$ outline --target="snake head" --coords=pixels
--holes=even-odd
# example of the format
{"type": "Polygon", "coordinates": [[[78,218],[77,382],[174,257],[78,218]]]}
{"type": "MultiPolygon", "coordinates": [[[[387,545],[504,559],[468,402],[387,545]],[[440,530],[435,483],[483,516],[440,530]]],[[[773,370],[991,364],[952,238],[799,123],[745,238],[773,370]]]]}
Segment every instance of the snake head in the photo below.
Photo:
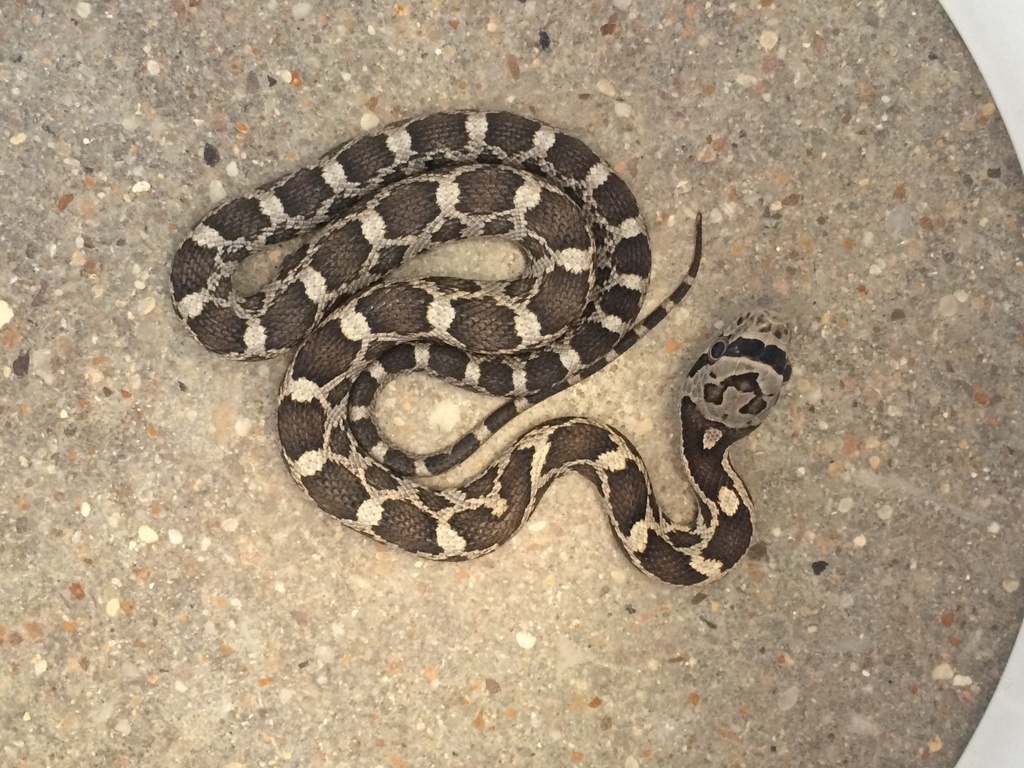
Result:
{"type": "Polygon", "coordinates": [[[748,431],[760,425],[778,398],[784,384],[789,380],[792,370],[787,353],[790,334],[789,326],[764,309],[745,313],[711,343],[689,372],[684,389],[684,397],[689,398],[704,418],[731,429],[748,431]]]}

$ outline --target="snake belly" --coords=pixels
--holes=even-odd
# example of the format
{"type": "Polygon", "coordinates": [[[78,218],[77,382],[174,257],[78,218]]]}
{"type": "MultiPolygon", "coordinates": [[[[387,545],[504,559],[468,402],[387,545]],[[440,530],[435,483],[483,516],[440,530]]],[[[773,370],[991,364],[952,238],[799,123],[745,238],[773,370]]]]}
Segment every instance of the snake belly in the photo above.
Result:
{"type": "Polygon", "coordinates": [[[195,227],[173,257],[171,279],[174,308],[194,337],[213,352],[238,359],[259,359],[298,347],[278,394],[278,428],[284,458],[292,476],[319,507],[355,530],[429,559],[462,560],[490,553],[524,526],[548,486],[565,472],[579,472],[598,487],[621,549],[641,571],[671,584],[695,584],[717,578],[733,567],[749,546],[752,527],[750,496],[728,461],[728,447],[760,425],[789,375],[788,328],[763,311],[747,315],[712,344],[687,375],[682,399],[683,469],[697,496],[698,515],[693,525],[677,525],[659,511],[643,461],[627,438],[613,428],[582,418],[554,419],[527,432],[478,476],[457,488],[428,489],[414,480],[456,466],[519,412],[602,369],[658,324],[689,291],[701,260],[699,216],[693,258],[673,293],[648,316],[639,318],[650,279],[651,248],[639,207],[625,182],[583,142],[543,123],[507,112],[442,112],[398,123],[345,143],[308,165],[216,208],[195,227]],[[505,398],[505,402],[462,438],[438,453],[415,457],[386,442],[373,425],[372,401],[385,382],[407,371],[422,371],[472,390],[505,398]],[[438,244],[468,237],[498,237],[518,243],[527,264],[522,274],[509,282],[445,277],[386,280],[392,269],[438,244]],[[295,238],[303,240],[281,263],[277,277],[253,295],[241,296],[232,286],[232,273],[255,251],[295,238]]]}

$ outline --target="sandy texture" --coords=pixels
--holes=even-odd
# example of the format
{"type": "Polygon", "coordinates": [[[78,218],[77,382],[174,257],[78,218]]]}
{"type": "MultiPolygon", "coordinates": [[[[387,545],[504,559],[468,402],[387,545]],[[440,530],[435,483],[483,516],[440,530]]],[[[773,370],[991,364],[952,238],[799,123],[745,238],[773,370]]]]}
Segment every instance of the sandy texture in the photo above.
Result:
{"type": "MultiPolygon", "coordinates": [[[[998,112],[957,35],[936,2],[818,4],[629,2],[362,3],[193,2],[52,3],[8,0],[0,16],[0,763],[13,766],[480,766],[953,766],[993,692],[1022,616],[1020,494],[1024,183],[998,112]],[[677,383],[717,324],[762,302],[795,322],[795,375],[776,412],[735,455],[760,511],[754,552],[721,583],[691,591],[666,588],[632,569],[611,540],[595,492],[579,477],[557,483],[524,533],[497,554],[471,564],[429,564],[345,530],[314,507],[289,478],[278,453],[273,402],[286,360],[244,364],[215,358],[190,338],[169,305],[169,258],[189,228],[222,196],[239,194],[382,122],[453,107],[508,108],[544,119],[582,136],[628,179],[651,226],[656,260],[651,305],[666,294],[687,262],[694,212],[704,211],[706,261],[693,294],[656,332],[601,374],[533,410],[497,442],[553,415],[585,413],[622,429],[646,456],[664,507],[691,510],[675,456],[677,383]]],[[[447,387],[413,380],[386,391],[380,419],[406,446],[440,446],[469,426],[484,405],[447,387]]],[[[435,257],[450,272],[496,261],[477,243],[435,257]]]]}

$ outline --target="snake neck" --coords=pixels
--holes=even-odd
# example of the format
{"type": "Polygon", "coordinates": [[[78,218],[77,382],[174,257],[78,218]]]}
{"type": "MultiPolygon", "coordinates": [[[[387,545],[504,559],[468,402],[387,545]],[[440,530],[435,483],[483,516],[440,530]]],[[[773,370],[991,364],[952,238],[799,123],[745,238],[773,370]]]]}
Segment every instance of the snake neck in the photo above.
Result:
{"type": "Polygon", "coordinates": [[[682,450],[683,468],[696,496],[698,511],[694,532],[704,542],[703,558],[721,563],[721,573],[730,569],[748,548],[752,534],[752,506],[747,488],[730,463],[728,453],[729,448],[752,431],[755,427],[735,428],[705,418],[691,398],[685,395],[681,400],[682,450]]]}

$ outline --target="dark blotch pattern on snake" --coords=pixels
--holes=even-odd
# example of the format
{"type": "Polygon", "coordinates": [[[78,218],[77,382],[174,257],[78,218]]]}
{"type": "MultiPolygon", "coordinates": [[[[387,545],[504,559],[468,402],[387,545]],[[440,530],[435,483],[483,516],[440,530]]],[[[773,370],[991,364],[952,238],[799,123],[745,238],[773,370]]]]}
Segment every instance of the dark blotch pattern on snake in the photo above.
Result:
{"type": "Polygon", "coordinates": [[[278,425],[284,458],[293,477],[322,509],[360,532],[427,558],[455,561],[487,554],[505,542],[526,523],[546,488],[563,473],[578,472],[595,484],[603,497],[614,534],[629,559],[644,572],[672,584],[694,584],[717,578],[734,566],[750,544],[752,529],[750,496],[728,461],[728,448],[761,424],[790,375],[787,327],[762,311],[746,315],[708,347],[686,377],[681,404],[683,467],[698,500],[694,524],[678,525],[660,513],[642,459],[622,433],[584,418],[560,418],[532,429],[474,479],[455,489],[428,490],[413,478],[440,473],[470,456],[492,433],[530,406],[597,372],[653,329],[688,292],[701,261],[700,218],[690,267],[668,299],[641,320],[651,267],[650,241],[636,201],[624,181],[580,140],[540,122],[509,113],[449,112],[412,119],[350,141],[305,167],[215,209],[195,227],[174,256],[171,273],[174,307],[195,338],[214,353],[241,359],[261,358],[298,347],[279,394],[278,425]],[[446,450],[426,456],[410,455],[382,439],[370,415],[375,395],[388,380],[407,371],[423,371],[472,390],[506,398],[506,402],[446,450]],[[517,279],[494,282],[445,277],[384,281],[391,269],[440,243],[471,237],[502,237],[521,246],[527,266],[517,279]],[[254,251],[300,236],[305,240],[281,263],[277,278],[251,296],[233,290],[232,273],[254,251]]]}

